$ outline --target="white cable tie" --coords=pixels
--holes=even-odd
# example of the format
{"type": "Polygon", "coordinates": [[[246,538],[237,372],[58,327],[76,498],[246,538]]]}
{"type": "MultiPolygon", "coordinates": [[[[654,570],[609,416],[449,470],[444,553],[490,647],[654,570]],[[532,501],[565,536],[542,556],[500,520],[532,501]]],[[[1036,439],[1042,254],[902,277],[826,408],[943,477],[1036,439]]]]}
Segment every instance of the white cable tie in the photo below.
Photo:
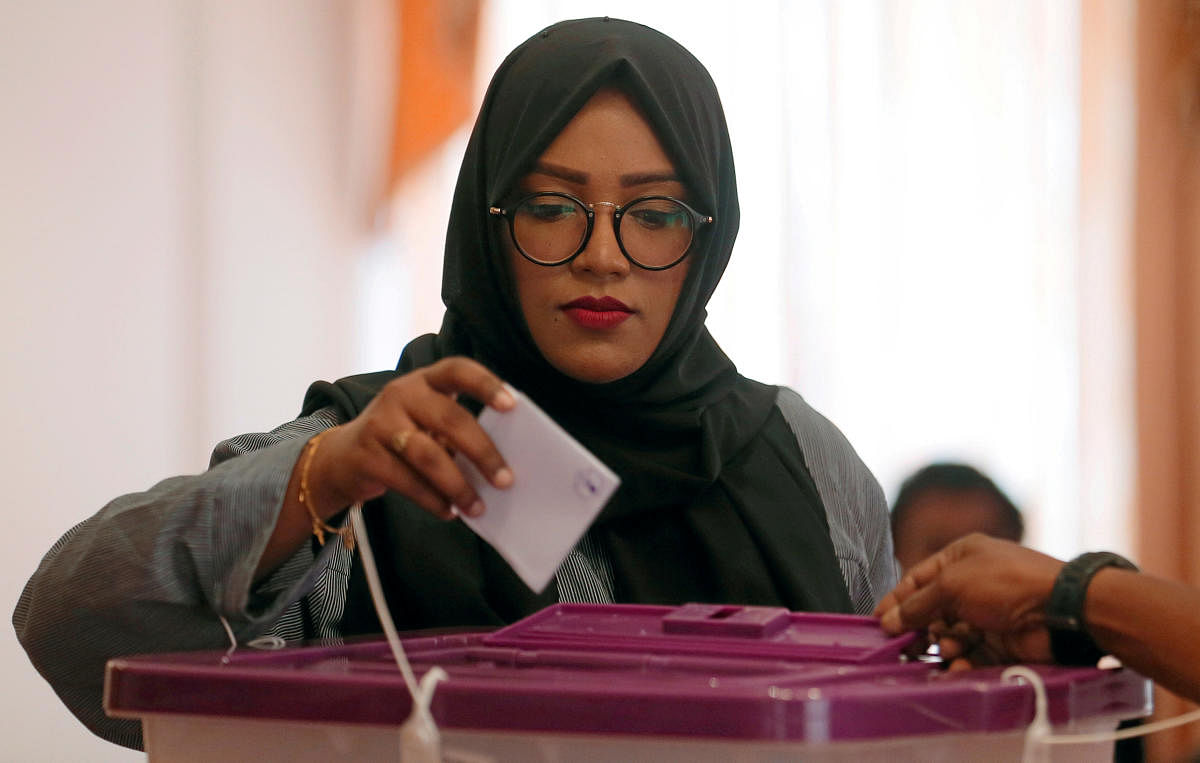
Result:
{"type": "Polygon", "coordinates": [[[1089,744],[1107,741],[1114,741],[1148,735],[1169,729],[1200,721],[1200,709],[1159,721],[1125,729],[1120,729],[1109,732],[1101,732],[1074,734],[1056,734],[1043,739],[1043,743],[1052,745],[1089,744]]]}
{"type": "Polygon", "coordinates": [[[371,596],[390,648],[412,698],[413,706],[412,713],[400,728],[400,745],[401,759],[407,763],[441,763],[440,735],[429,708],[437,685],[448,676],[443,669],[433,666],[418,684],[408,661],[387,605],[362,515],[361,501],[350,508],[349,515],[358,543],[371,596]]]}
{"type": "Polygon", "coordinates": [[[220,621],[225,631],[230,642],[230,646],[222,658],[221,662],[226,665],[229,661],[231,656],[238,646],[236,638],[233,631],[226,618],[222,615],[218,615],[220,621]]]}
{"type": "Polygon", "coordinates": [[[1034,719],[1027,731],[1025,761],[1029,762],[1049,759],[1045,751],[1039,751],[1036,757],[1031,757],[1033,748],[1038,745],[1060,745],[1093,744],[1145,736],[1162,731],[1200,721],[1200,709],[1152,723],[1130,728],[1110,731],[1073,734],[1055,734],[1049,724],[1046,712],[1046,694],[1043,680],[1036,672],[1025,666],[1015,666],[1003,671],[1002,678],[1018,677],[1026,679],[1034,687],[1037,708],[1034,719]]]}
{"type": "Polygon", "coordinates": [[[1044,740],[1050,736],[1052,732],[1048,717],[1048,704],[1044,682],[1039,674],[1027,666],[1014,666],[1005,670],[1000,677],[1005,680],[1012,678],[1023,679],[1032,686],[1035,696],[1035,714],[1026,731],[1022,763],[1049,763],[1049,750],[1043,746],[1044,740]]]}
{"type": "Polygon", "coordinates": [[[448,676],[442,668],[434,666],[423,677],[420,684],[419,697],[414,697],[413,712],[400,728],[400,740],[401,760],[407,763],[441,763],[442,759],[439,731],[430,711],[430,704],[437,684],[448,676]]]}
{"type": "Polygon", "coordinates": [[[278,650],[287,646],[287,642],[282,637],[272,634],[268,634],[256,638],[246,643],[246,646],[256,649],[263,650],[278,650]]]}
{"type": "MultiPolygon", "coordinates": [[[[261,650],[276,650],[284,648],[287,644],[284,639],[276,635],[268,634],[256,638],[246,643],[248,647],[261,650]]],[[[222,658],[223,665],[229,663],[230,658],[239,645],[228,621],[224,616],[218,615],[219,619],[231,644],[222,658]]]]}

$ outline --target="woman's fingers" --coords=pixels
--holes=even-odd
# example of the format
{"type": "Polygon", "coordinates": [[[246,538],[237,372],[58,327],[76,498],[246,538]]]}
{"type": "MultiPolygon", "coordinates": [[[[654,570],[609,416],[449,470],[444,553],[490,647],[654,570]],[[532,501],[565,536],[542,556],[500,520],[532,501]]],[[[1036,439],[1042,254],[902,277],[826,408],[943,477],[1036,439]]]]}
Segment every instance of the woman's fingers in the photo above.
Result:
{"type": "MultiPolygon", "coordinates": [[[[504,459],[474,416],[461,406],[442,395],[412,413],[415,424],[440,454],[449,456],[449,451],[459,452],[473,463],[482,475],[498,488],[505,488],[512,484],[513,476],[504,459]]],[[[443,463],[432,453],[419,447],[415,456],[426,458],[425,464],[434,467],[443,463]]],[[[406,459],[413,449],[407,448],[405,452],[406,459]]],[[[421,438],[415,438],[413,442],[422,442],[421,438]]]]}
{"type": "Polygon", "coordinates": [[[409,433],[405,436],[392,436],[390,443],[384,432],[360,432],[352,449],[339,458],[336,468],[350,481],[354,501],[374,498],[389,490],[400,493],[439,518],[449,519],[454,517],[452,506],[456,497],[464,501],[461,495],[465,482],[438,485],[431,481],[421,468],[411,463],[396,450],[401,444],[406,455],[413,448],[419,449],[421,439],[425,437],[410,422],[398,432],[409,433]]]}
{"type": "Polygon", "coordinates": [[[407,494],[405,486],[398,481],[409,471],[443,499],[445,506],[430,507],[434,503],[426,496],[422,505],[443,517],[453,506],[471,516],[478,516],[484,509],[483,503],[454,460],[454,452],[462,453],[495,487],[504,488],[513,483],[513,475],[494,444],[472,414],[457,401],[460,395],[482,400],[500,410],[511,409],[516,400],[499,378],[477,362],[464,358],[449,358],[390,382],[363,415],[364,427],[395,463],[384,481],[388,488],[407,494]]]}
{"type": "MultiPolygon", "coordinates": [[[[392,406],[398,409],[398,421],[409,421],[444,453],[448,451],[460,452],[497,488],[506,488],[513,482],[513,475],[503,458],[476,418],[455,399],[459,393],[483,400],[501,410],[510,410],[515,404],[515,399],[498,377],[476,362],[463,358],[452,358],[441,361],[420,373],[420,380],[400,379],[389,396],[392,406]]],[[[474,502],[474,496],[463,490],[466,481],[459,482],[445,467],[453,461],[446,461],[425,447],[419,436],[411,440],[418,444],[409,459],[410,448],[393,448],[398,452],[403,451],[407,460],[419,469],[430,469],[425,475],[435,484],[453,491],[446,494],[454,501],[472,499],[470,503],[458,504],[465,510],[474,502]]],[[[400,428],[389,435],[389,441],[399,437],[407,441],[413,434],[399,423],[400,428]]]]}
{"type": "Polygon", "coordinates": [[[449,499],[443,490],[428,480],[421,472],[389,450],[383,458],[379,480],[391,489],[404,495],[415,503],[439,518],[448,519],[454,518],[453,501],[449,499]]]}
{"type": "Polygon", "coordinates": [[[515,399],[499,377],[477,362],[468,358],[460,357],[453,357],[441,360],[425,369],[424,376],[430,386],[445,395],[452,397],[460,393],[464,393],[473,398],[500,411],[510,410],[515,404],[515,399]]]}
{"type": "Polygon", "coordinates": [[[447,450],[427,432],[415,428],[402,430],[392,436],[389,445],[389,451],[402,468],[413,471],[450,503],[470,516],[477,516],[483,512],[483,504],[476,492],[467,481],[447,450]]]}
{"type": "Polygon", "coordinates": [[[388,489],[404,495],[437,517],[454,517],[454,507],[473,517],[483,512],[483,503],[453,457],[460,452],[496,487],[505,488],[513,482],[513,475],[498,450],[472,414],[457,401],[461,394],[485,402],[498,410],[509,410],[516,404],[514,396],[497,376],[475,361],[464,358],[448,358],[390,381],[356,418],[338,428],[342,433],[330,438],[320,454],[331,508],[373,498],[388,489]]]}

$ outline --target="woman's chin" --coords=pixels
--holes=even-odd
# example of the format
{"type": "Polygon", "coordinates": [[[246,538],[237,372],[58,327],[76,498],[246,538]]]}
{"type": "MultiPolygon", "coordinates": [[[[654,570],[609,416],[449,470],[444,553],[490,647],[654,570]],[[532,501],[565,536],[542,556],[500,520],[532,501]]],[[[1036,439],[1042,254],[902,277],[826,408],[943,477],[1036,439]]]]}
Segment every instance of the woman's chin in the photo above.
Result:
{"type": "Polygon", "coordinates": [[[640,368],[643,361],[627,358],[587,356],[580,357],[548,358],[549,362],[560,372],[580,382],[595,384],[602,384],[616,381],[630,375],[640,368]]]}

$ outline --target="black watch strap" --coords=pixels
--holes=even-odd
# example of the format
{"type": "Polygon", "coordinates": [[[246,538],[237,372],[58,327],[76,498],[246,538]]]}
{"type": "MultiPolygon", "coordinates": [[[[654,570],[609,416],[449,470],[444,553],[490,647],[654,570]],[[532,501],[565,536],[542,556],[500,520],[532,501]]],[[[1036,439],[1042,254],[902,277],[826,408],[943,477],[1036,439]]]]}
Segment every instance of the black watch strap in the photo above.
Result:
{"type": "Polygon", "coordinates": [[[1087,588],[1092,578],[1099,570],[1109,566],[1130,570],[1138,570],[1135,565],[1123,557],[1111,552],[1088,552],[1080,555],[1064,565],[1055,581],[1046,609],[1046,624],[1050,634],[1052,655],[1057,663],[1068,665],[1094,665],[1104,654],[1087,631],[1084,623],[1083,614],[1087,588]]]}

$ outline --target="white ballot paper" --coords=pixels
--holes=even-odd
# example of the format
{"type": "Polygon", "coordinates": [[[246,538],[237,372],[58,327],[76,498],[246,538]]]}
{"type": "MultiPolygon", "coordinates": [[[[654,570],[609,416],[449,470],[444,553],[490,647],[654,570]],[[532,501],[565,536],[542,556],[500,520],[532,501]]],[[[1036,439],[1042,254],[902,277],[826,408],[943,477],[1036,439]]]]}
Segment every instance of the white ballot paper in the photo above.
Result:
{"type": "Polygon", "coordinates": [[[493,487],[461,453],[455,456],[457,465],[485,503],[485,514],[475,519],[462,514],[460,519],[494,547],[532,590],[542,592],[564,559],[618,487],[621,479],[525,396],[510,387],[518,404],[506,413],[484,408],[478,419],[514,473],[514,484],[503,490],[493,487]]]}

